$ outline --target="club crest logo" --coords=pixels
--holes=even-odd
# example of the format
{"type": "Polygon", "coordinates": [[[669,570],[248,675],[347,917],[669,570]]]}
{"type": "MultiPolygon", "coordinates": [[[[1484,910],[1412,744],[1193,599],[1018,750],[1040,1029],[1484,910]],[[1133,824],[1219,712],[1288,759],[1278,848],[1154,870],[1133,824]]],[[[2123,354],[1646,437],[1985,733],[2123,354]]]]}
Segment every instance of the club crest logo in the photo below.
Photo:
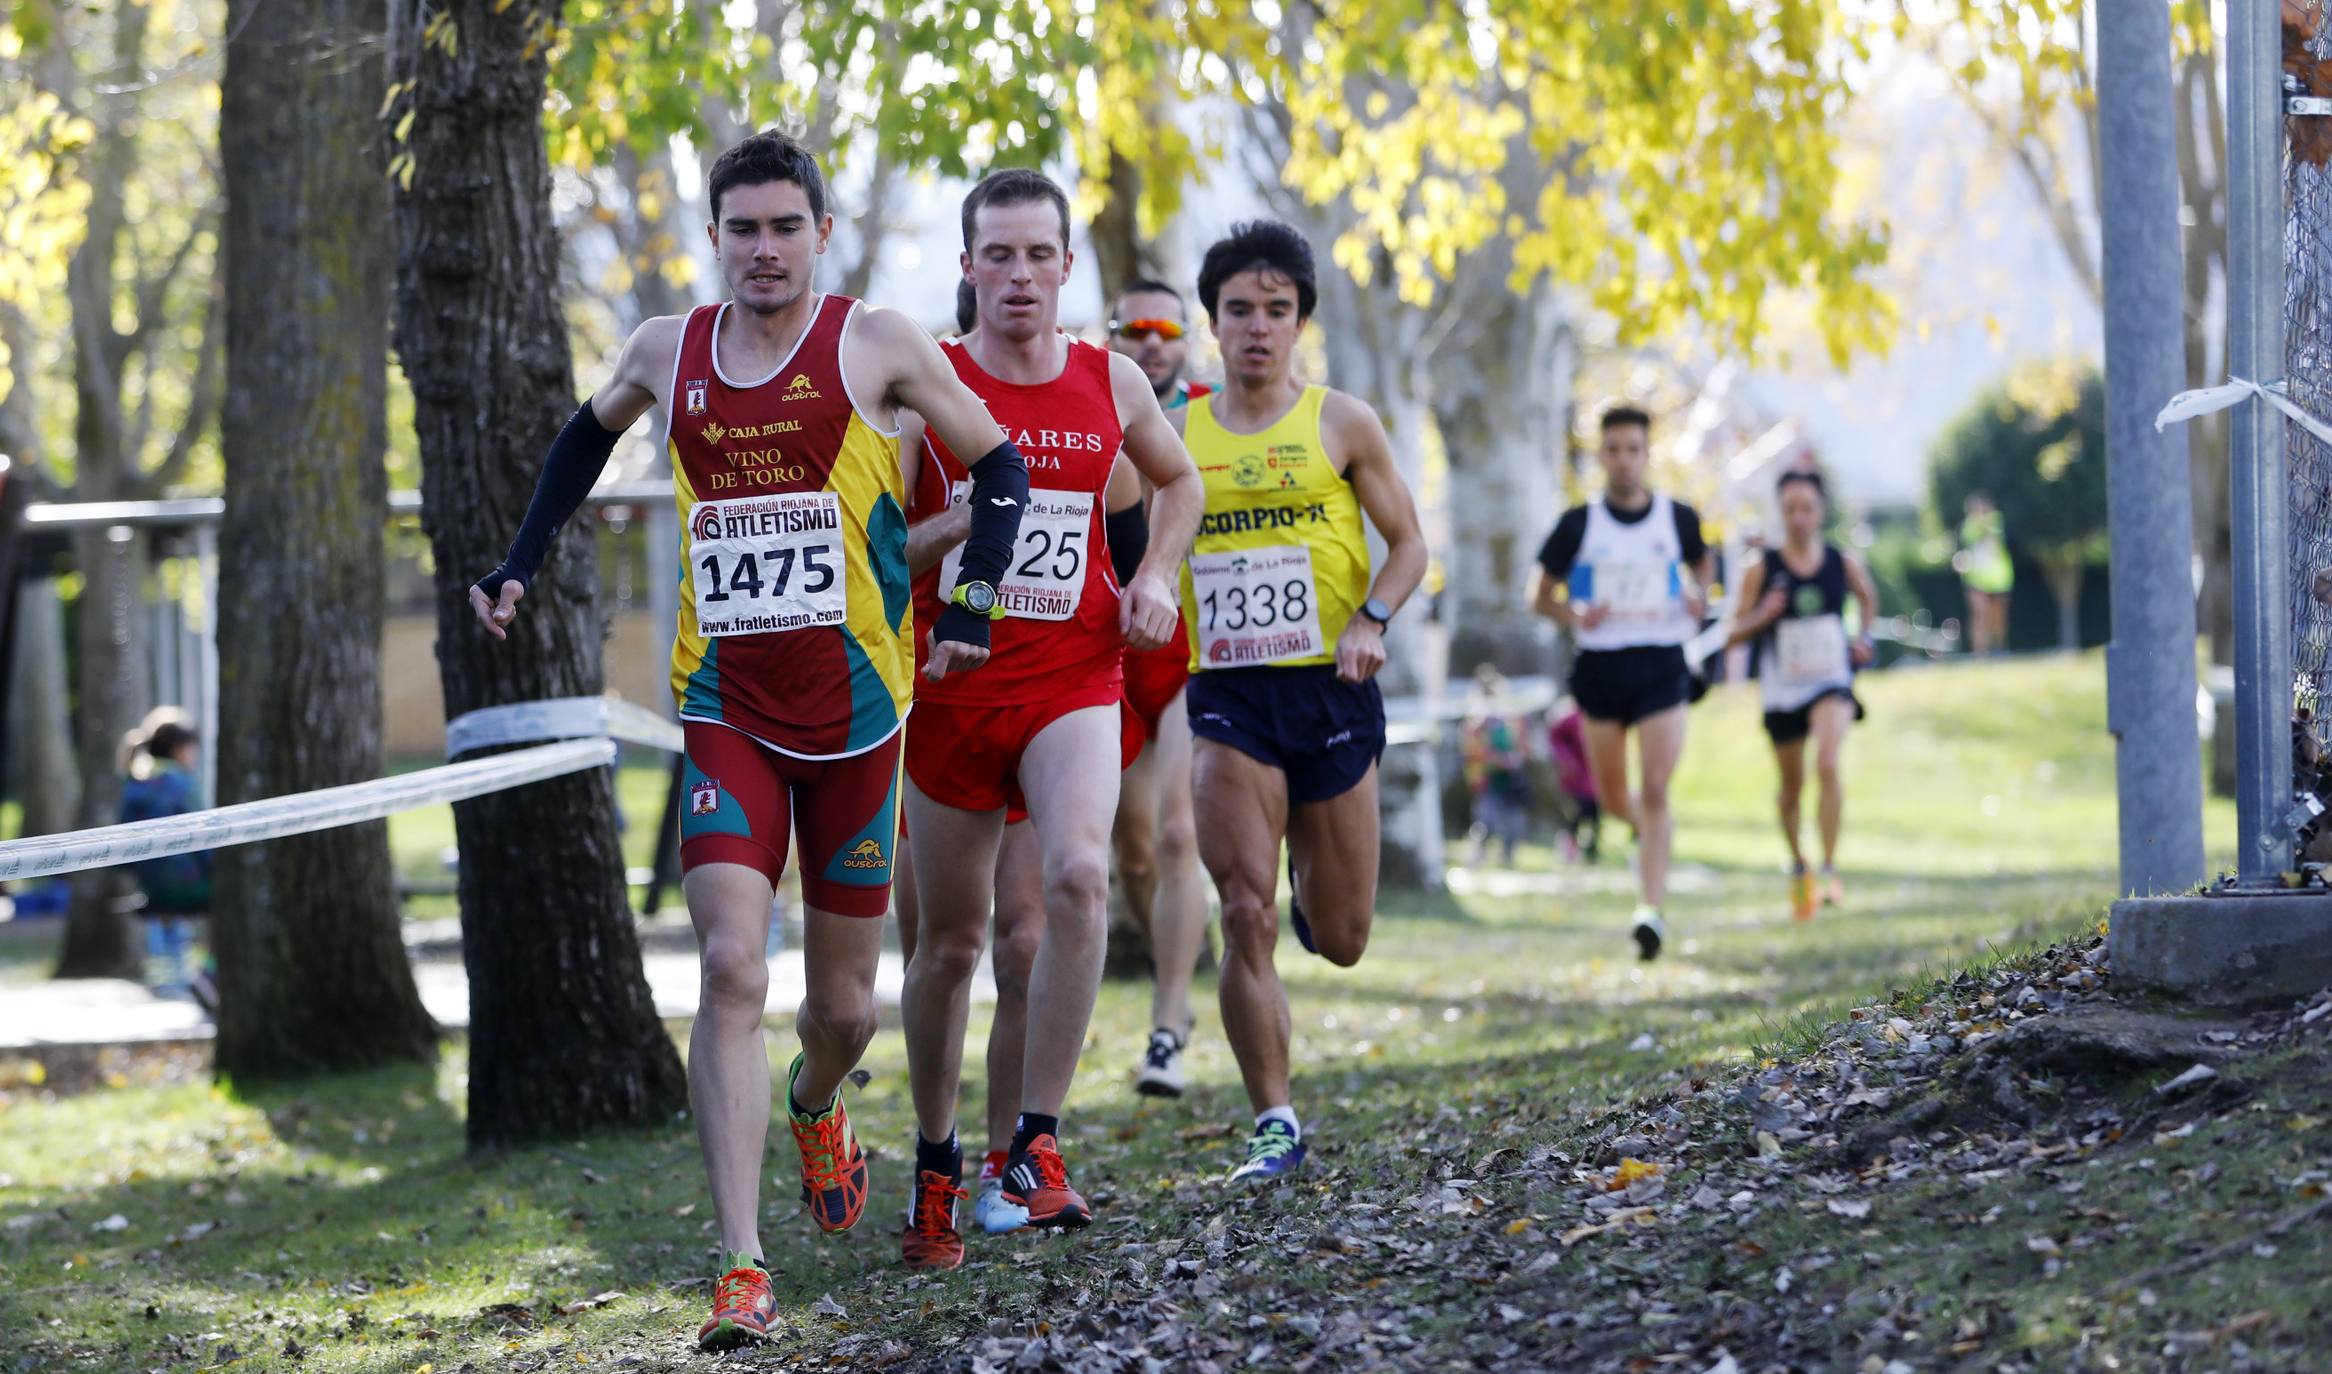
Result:
{"type": "Polygon", "coordinates": [[[692,786],[690,805],[692,815],[702,816],[716,813],[720,805],[719,785],[716,780],[709,780],[692,786]]]}
{"type": "Polygon", "coordinates": [[[691,380],[684,389],[686,415],[695,416],[703,414],[706,408],[709,385],[708,380],[691,380]]]}
{"type": "Polygon", "coordinates": [[[1235,459],[1232,468],[1233,479],[1240,487],[1254,487],[1263,483],[1266,476],[1266,467],[1262,458],[1254,454],[1244,454],[1235,459]]]}

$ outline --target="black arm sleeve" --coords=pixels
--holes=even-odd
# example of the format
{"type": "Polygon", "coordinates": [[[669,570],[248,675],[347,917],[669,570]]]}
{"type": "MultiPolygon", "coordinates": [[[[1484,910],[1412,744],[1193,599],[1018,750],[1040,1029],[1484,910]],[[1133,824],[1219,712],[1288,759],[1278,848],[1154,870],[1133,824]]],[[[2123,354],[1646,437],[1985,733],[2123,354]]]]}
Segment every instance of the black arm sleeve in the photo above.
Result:
{"type": "Polygon", "coordinates": [[[1578,507],[1564,513],[1538,553],[1538,561],[1551,580],[1560,584],[1568,577],[1583,543],[1586,523],[1586,509],[1578,507]]]}
{"type": "Polygon", "coordinates": [[[586,400],[553,441],[521,527],[502,564],[475,584],[492,600],[498,599],[504,583],[512,579],[529,586],[546,557],[552,540],[582,504],[603,471],[622,432],[605,429],[586,400]]]}
{"type": "Polygon", "coordinates": [[[1130,580],[1138,569],[1147,551],[1148,534],[1146,513],[1142,504],[1137,503],[1121,511],[1107,513],[1105,517],[1105,532],[1109,546],[1112,567],[1121,586],[1130,580]]]}
{"type": "Polygon", "coordinates": [[[1685,565],[1697,567],[1708,551],[1697,510],[1683,503],[1677,501],[1673,506],[1676,529],[1680,545],[1680,559],[1685,565]]]}
{"type": "MultiPolygon", "coordinates": [[[[971,465],[970,525],[959,566],[958,585],[971,582],[999,583],[1008,568],[1030,489],[1025,460],[1009,439],[971,465]]],[[[984,646],[988,643],[988,621],[957,605],[945,608],[933,630],[935,640],[963,642],[984,646]]]]}

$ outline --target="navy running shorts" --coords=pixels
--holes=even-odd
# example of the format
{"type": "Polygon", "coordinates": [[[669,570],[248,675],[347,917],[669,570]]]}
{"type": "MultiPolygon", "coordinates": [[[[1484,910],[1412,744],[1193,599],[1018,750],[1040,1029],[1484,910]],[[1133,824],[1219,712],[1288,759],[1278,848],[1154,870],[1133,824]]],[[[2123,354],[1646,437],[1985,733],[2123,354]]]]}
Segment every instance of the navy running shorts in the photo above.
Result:
{"type": "Polygon", "coordinates": [[[1357,684],[1340,681],[1332,664],[1285,667],[1255,666],[1204,670],[1193,675],[1185,692],[1193,736],[1222,743],[1286,774],[1290,803],[1303,804],[1328,800],[1357,786],[1382,756],[1386,735],[1383,695],[1374,679],[1357,684]]]}
{"type": "Polygon", "coordinates": [[[1573,666],[1570,685],[1583,715],[1592,720],[1614,721],[1627,726],[1691,700],[1693,679],[1680,646],[1645,646],[1608,650],[1579,652],[1573,666]]]}

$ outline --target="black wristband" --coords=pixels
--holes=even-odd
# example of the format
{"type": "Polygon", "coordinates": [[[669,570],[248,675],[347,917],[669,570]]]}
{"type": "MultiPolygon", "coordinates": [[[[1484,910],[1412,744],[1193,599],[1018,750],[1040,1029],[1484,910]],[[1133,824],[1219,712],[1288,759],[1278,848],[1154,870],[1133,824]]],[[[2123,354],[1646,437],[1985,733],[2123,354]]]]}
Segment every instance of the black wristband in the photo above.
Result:
{"type": "Polygon", "coordinates": [[[503,588],[508,582],[516,582],[524,589],[531,589],[531,578],[521,574],[506,562],[475,582],[473,586],[484,594],[489,602],[498,605],[503,588]]]}
{"type": "Polygon", "coordinates": [[[992,585],[1000,583],[1009,565],[1030,490],[1025,461],[1009,439],[969,466],[971,479],[969,528],[959,565],[958,582],[984,582],[992,585]]]}
{"type": "Polygon", "coordinates": [[[950,604],[943,609],[934,626],[933,637],[935,641],[961,643],[984,648],[990,646],[989,620],[960,605],[950,604]]]}
{"type": "Polygon", "coordinates": [[[1138,503],[1120,511],[1105,514],[1105,531],[1113,570],[1121,586],[1129,581],[1139,568],[1147,550],[1148,530],[1146,513],[1142,504],[1138,503]]]}

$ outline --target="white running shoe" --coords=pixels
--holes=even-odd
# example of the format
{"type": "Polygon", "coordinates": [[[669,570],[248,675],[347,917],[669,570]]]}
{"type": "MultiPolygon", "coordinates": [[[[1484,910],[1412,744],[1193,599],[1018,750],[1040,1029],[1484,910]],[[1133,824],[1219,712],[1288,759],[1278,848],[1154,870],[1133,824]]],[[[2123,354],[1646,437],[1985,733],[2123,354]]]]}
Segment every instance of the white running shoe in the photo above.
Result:
{"type": "Polygon", "coordinates": [[[1137,1092],[1145,1096],[1181,1097],[1187,1084],[1182,1058],[1187,1042],[1173,1031],[1162,1027],[1153,1030],[1146,1049],[1144,1063],[1136,1082],[1137,1092]]]}
{"type": "Polygon", "coordinates": [[[1649,961],[1658,956],[1665,937],[1664,921],[1659,910],[1649,905],[1639,905],[1635,910],[1632,934],[1639,947],[1640,960],[1649,961]]]}
{"type": "Polygon", "coordinates": [[[986,1235],[1001,1235],[1027,1227],[1029,1214],[1026,1208],[1005,1200],[1002,1194],[1002,1176],[1006,1160],[1006,1153],[998,1151],[985,1156],[980,1170],[972,1218],[986,1235]]]}

